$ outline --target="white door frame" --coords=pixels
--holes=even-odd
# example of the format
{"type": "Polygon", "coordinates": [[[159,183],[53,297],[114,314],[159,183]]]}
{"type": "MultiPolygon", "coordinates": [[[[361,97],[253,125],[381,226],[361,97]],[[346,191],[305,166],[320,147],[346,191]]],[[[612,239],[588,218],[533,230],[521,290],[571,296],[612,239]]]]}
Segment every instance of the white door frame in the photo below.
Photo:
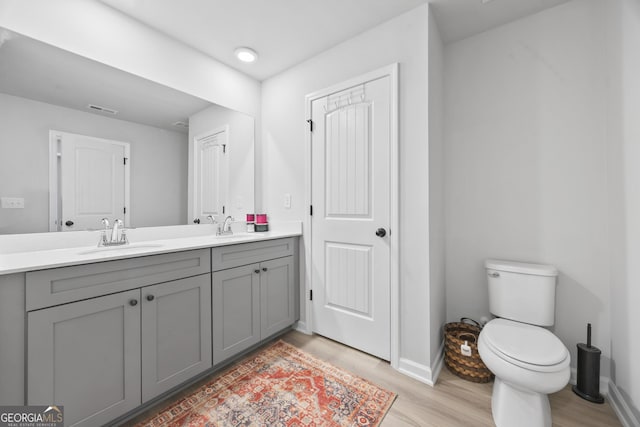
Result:
{"type": "MultiPolygon", "coordinates": [[[[49,231],[62,231],[61,202],[61,175],[60,166],[61,150],[60,143],[64,135],[79,135],[88,138],[110,143],[111,144],[123,146],[125,155],[129,166],[131,161],[129,143],[91,136],[53,130],[49,130],[49,231]]],[[[130,220],[131,207],[130,198],[130,167],[125,167],[124,174],[124,200],[126,211],[123,215],[123,222],[125,227],[131,227],[130,220]]],[[[97,223],[96,228],[101,226],[97,223]]]]}
{"type": "MultiPolygon", "coordinates": [[[[399,169],[398,126],[398,62],[388,66],[372,71],[330,87],[311,93],[305,97],[305,113],[307,118],[311,120],[311,106],[313,101],[335,93],[359,86],[369,81],[389,76],[391,85],[390,150],[390,227],[389,232],[390,248],[390,362],[392,367],[397,369],[399,365],[399,238],[399,169]]],[[[301,330],[309,334],[313,334],[312,315],[313,305],[310,299],[310,293],[313,288],[312,277],[312,243],[311,215],[308,211],[303,222],[303,230],[305,254],[305,272],[304,276],[305,292],[306,323],[299,325],[301,330]]],[[[311,148],[312,132],[307,131],[305,139],[305,160],[306,174],[305,178],[306,194],[305,198],[306,206],[311,206],[312,196],[312,152],[311,148]]]]}

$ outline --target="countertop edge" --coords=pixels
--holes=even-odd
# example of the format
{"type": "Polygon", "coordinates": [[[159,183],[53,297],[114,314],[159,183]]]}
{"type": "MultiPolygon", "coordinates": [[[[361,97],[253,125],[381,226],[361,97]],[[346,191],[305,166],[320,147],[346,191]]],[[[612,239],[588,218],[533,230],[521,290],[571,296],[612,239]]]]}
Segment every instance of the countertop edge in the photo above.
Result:
{"type": "Polygon", "coordinates": [[[232,245],[250,243],[292,237],[301,237],[302,233],[295,231],[272,231],[266,235],[261,233],[252,238],[252,236],[242,235],[242,239],[232,238],[227,239],[214,236],[202,236],[140,242],[141,245],[160,244],[160,247],[141,247],[137,250],[133,250],[126,253],[119,253],[115,250],[82,255],[78,251],[92,250],[91,247],[68,248],[16,253],[0,255],[0,276],[56,268],[125,259],[139,257],[232,245]]]}

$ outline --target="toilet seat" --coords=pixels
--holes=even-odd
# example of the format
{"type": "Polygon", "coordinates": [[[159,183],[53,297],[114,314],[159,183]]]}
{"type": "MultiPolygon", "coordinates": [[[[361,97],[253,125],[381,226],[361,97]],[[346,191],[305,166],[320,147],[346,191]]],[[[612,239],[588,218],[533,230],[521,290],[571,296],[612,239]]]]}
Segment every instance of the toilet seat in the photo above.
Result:
{"type": "Polygon", "coordinates": [[[519,367],[532,371],[543,372],[555,372],[566,368],[570,362],[569,352],[561,341],[552,333],[544,328],[505,319],[497,318],[486,324],[481,333],[481,337],[491,351],[500,358],[519,367]]]}

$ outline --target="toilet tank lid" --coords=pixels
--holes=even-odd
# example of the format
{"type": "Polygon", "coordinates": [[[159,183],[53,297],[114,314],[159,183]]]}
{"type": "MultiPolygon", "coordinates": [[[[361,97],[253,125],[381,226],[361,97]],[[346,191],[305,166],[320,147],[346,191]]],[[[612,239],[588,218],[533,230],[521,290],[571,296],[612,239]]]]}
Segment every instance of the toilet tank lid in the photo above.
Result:
{"type": "Polygon", "coordinates": [[[548,265],[528,263],[493,259],[487,259],[485,262],[485,267],[489,269],[501,271],[535,275],[546,276],[558,276],[558,271],[556,267],[552,265],[548,265]]]}

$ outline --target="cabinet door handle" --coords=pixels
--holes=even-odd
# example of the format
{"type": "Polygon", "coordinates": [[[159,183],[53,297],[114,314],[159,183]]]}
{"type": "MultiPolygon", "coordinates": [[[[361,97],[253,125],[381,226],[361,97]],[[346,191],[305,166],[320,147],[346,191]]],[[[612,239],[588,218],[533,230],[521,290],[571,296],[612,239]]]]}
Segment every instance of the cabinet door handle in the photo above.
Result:
{"type": "Polygon", "coordinates": [[[261,273],[260,272],[260,271],[261,270],[257,269],[253,271],[257,274],[261,273]]]}
{"type": "Polygon", "coordinates": [[[153,301],[154,299],[154,295],[147,295],[146,299],[149,301],[153,301]]]}
{"type": "Polygon", "coordinates": [[[267,267],[263,267],[262,270],[263,271],[265,272],[269,269],[267,267]]]}
{"type": "Polygon", "coordinates": [[[133,299],[129,301],[129,304],[132,306],[136,306],[138,303],[137,299],[133,299]]]}

